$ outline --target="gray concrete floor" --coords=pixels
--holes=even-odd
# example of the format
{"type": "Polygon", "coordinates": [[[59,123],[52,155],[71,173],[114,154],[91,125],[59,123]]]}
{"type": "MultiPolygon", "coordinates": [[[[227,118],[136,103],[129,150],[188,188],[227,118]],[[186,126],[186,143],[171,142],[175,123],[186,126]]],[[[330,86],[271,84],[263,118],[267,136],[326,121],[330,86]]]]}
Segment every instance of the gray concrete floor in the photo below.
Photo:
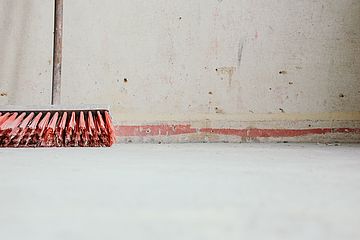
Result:
{"type": "Polygon", "coordinates": [[[110,149],[0,149],[0,239],[34,239],[38,240],[63,239],[157,239],[237,239],[360,239],[360,146],[341,146],[273,144],[212,144],[150,145],[117,145],[110,149]]]}

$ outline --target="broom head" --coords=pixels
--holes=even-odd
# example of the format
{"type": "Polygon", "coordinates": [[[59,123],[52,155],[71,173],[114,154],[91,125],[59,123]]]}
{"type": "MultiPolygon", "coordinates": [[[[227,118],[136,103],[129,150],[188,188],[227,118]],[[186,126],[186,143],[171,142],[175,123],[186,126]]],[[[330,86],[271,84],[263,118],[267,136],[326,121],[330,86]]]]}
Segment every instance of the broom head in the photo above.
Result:
{"type": "Polygon", "coordinates": [[[35,110],[29,107],[21,109],[18,107],[9,107],[7,111],[3,106],[0,110],[0,147],[110,147],[116,141],[114,129],[108,108],[98,107],[90,107],[81,108],[52,106],[49,108],[42,108],[35,110]]]}

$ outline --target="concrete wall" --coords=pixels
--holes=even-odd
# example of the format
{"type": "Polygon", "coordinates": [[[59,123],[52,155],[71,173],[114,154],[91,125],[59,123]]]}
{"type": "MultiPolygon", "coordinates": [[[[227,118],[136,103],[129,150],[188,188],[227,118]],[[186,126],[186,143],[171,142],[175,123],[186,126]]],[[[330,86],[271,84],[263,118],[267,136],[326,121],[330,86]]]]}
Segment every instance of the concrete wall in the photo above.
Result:
{"type": "MultiPolygon", "coordinates": [[[[360,0],[279,0],[207,0],[169,1],[161,0],[105,1],[79,0],[65,2],[64,53],[62,99],[63,104],[77,104],[98,103],[111,105],[113,116],[121,141],[135,140],[144,141],[238,141],[273,139],[318,141],[319,137],[325,141],[330,139],[358,141],[360,136],[360,0]],[[215,133],[212,129],[242,130],[242,129],[273,129],[312,130],[304,135],[294,136],[284,133],[281,137],[268,133],[260,135],[215,133]],[[195,131],[169,131],[168,126],[184,126],[195,131]],[[314,129],[328,129],[332,135],[325,131],[317,134],[314,129]],[[202,129],[211,129],[203,134],[202,129]]],[[[49,1],[0,0],[0,104],[48,104],[50,100],[52,52],[53,3],[49,1]]]]}

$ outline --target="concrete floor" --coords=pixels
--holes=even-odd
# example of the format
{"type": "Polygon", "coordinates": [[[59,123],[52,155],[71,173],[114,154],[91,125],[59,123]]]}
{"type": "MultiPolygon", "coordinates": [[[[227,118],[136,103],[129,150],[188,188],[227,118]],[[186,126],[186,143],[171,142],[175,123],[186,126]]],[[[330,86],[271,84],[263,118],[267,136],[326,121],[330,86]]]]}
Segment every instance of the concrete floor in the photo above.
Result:
{"type": "Polygon", "coordinates": [[[110,149],[0,149],[0,239],[72,240],[85,239],[188,239],[237,239],[360,239],[360,146],[341,146],[272,144],[186,144],[182,145],[117,145],[110,149]]]}

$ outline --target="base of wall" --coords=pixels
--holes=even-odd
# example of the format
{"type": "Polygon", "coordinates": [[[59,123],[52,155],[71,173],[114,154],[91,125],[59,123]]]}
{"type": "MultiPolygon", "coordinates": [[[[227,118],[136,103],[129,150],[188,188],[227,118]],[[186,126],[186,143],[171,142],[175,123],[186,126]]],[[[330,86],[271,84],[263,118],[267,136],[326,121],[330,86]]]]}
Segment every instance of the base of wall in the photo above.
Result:
{"type": "Polygon", "coordinates": [[[116,133],[118,142],[123,143],[183,143],[212,142],[229,142],[233,143],[254,142],[300,142],[323,143],[360,143],[360,120],[358,113],[343,113],[337,114],[334,113],[325,115],[296,115],[292,114],[274,115],[266,115],[266,118],[238,118],[220,117],[216,118],[206,117],[202,119],[193,119],[189,121],[176,121],[168,119],[156,120],[146,120],[126,118],[115,124],[116,133]]]}
{"type": "Polygon", "coordinates": [[[325,143],[334,143],[338,142],[347,143],[360,143],[360,128],[330,128],[298,129],[211,129],[213,128],[197,129],[193,128],[189,125],[144,125],[142,126],[116,126],[117,140],[120,143],[186,143],[209,142],[226,142],[235,143],[258,142],[302,142],[325,143]],[[183,132],[179,131],[179,129],[186,130],[183,132]]]}

